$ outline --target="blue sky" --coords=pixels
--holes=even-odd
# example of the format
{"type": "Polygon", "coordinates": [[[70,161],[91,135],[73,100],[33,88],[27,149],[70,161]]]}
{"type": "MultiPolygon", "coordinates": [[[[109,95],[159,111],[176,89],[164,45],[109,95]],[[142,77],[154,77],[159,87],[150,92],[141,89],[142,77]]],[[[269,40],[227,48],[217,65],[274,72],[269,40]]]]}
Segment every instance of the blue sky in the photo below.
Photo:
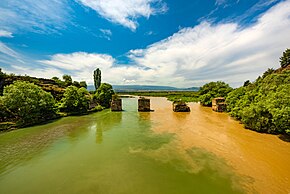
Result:
{"type": "Polygon", "coordinates": [[[0,0],[0,66],[5,72],[18,74],[49,78],[69,74],[77,81],[86,80],[90,85],[92,81],[92,71],[96,68],[101,68],[103,75],[103,81],[113,84],[162,85],[181,87],[200,86],[210,81],[224,81],[235,87],[240,85],[247,79],[253,80],[268,68],[279,68],[279,57],[284,50],[290,47],[290,0],[154,0],[12,0],[0,0]]]}

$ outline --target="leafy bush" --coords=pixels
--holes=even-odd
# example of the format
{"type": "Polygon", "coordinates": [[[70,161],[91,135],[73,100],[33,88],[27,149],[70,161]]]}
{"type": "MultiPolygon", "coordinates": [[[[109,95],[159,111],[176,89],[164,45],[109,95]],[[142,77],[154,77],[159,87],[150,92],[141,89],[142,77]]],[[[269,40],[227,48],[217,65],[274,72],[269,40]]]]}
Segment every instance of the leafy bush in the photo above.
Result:
{"type": "Polygon", "coordinates": [[[104,110],[104,107],[100,106],[102,105],[98,105],[92,109],[89,110],[89,112],[98,112],[104,110]]]}
{"type": "Polygon", "coordinates": [[[80,87],[83,87],[87,89],[87,83],[85,81],[81,81],[80,83],[80,87]]]}
{"type": "Polygon", "coordinates": [[[46,92],[39,87],[32,83],[25,82],[21,81],[17,81],[12,84],[4,88],[4,92],[1,101],[5,106],[19,121],[20,125],[29,125],[33,124],[49,119],[54,118],[56,115],[55,101],[53,97],[50,93],[46,92]]]}
{"type": "Polygon", "coordinates": [[[69,86],[73,84],[72,79],[70,75],[63,75],[64,84],[65,86],[69,86]]]}
{"type": "Polygon", "coordinates": [[[3,102],[2,97],[0,97],[0,122],[8,121],[9,120],[13,118],[15,118],[14,114],[5,106],[3,102]]]}
{"type": "Polygon", "coordinates": [[[111,107],[110,106],[110,103],[112,99],[112,95],[116,94],[115,93],[111,85],[107,83],[102,83],[98,89],[97,90],[95,94],[95,98],[98,103],[99,104],[104,107],[107,108],[111,107]]]}
{"type": "Polygon", "coordinates": [[[280,73],[275,73],[273,70],[271,74],[268,69],[264,74],[262,78],[258,78],[254,83],[249,85],[245,87],[241,87],[229,93],[226,100],[229,113],[236,118],[242,121],[245,125],[245,127],[261,132],[272,133],[290,133],[290,71],[283,71],[280,73]]]}
{"type": "Polygon", "coordinates": [[[212,104],[212,99],[218,97],[226,97],[228,93],[232,91],[233,89],[227,84],[223,82],[219,81],[217,82],[211,82],[206,84],[200,88],[200,95],[199,99],[202,105],[207,106],[211,106],[212,104]]]}
{"type": "Polygon", "coordinates": [[[75,114],[86,113],[89,107],[90,95],[86,89],[84,88],[78,88],[74,86],[68,86],[65,91],[64,96],[61,100],[60,107],[59,105],[60,110],[66,112],[75,114]]]}
{"type": "Polygon", "coordinates": [[[55,81],[57,85],[61,87],[65,87],[65,82],[60,80],[58,77],[52,77],[51,79],[55,81]]]}
{"type": "Polygon", "coordinates": [[[286,49],[283,53],[282,57],[280,57],[280,64],[282,68],[287,67],[290,63],[290,49],[286,49]]]}
{"type": "Polygon", "coordinates": [[[79,82],[75,81],[73,81],[73,86],[75,86],[79,88],[81,87],[79,82]]]}

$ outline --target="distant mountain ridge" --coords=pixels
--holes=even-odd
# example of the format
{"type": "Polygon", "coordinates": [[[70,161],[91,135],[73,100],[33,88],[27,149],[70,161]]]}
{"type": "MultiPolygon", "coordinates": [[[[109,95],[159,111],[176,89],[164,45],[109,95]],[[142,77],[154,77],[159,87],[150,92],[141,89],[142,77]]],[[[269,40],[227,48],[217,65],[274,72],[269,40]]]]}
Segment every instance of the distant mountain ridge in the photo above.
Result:
{"type": "MultiPolygon", "coordinates": [[[[198,87],[182,88],[173,87],[169,86],[163,86],[145,85],[113,85],[113,89],[117,92],[127,92],[144,91],[197,91],[201,88],[198,87]]],[[[89,85],[88,88],[88,90],[95,90],[94,86],[93,85],[89,85]]]]}

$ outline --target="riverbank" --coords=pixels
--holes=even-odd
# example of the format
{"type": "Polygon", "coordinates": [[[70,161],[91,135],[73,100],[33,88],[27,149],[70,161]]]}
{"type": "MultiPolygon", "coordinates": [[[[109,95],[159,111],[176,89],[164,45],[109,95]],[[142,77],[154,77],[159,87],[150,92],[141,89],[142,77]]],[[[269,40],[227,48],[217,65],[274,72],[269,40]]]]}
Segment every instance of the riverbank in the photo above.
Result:
{"type": "Polygon", "coordinates": [[[77,113],[72,113],[60,112],[56,114],[54,118],[52,118],[40,121],[31,125],[27,124],[29,125],[18,124],[16,120],[12,121],[2,122],[0,122],[0,133],[6,132],[23,128],[28,127],[36,126],[39,125],[43,125],[49,123],[54,122],[63,117],[74,116],[82,116],[99,112],[105,109],[104,107],[98,106],[97,107],[93,109],[81,114],[77,113]]]}

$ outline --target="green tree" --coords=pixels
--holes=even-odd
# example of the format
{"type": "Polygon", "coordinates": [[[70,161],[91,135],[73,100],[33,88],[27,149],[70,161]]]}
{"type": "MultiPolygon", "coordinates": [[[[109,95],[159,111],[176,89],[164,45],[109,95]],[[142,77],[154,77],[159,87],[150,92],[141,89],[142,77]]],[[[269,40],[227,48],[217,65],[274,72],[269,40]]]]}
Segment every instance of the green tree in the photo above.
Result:
{"type": "Polygon", "coordinates": [[[72,79],[70,75],[63,75],[64,84],[66,87],[72,85],[73,84],[72,79]]]}
{"type": "Polygon", "coordinates": [[[4,88],[4,92],[3,94],[2,101],[5,106],[10,112],[14,114],[19,121],[21,125],[28,125],[40,122],[49,119],[54,118],[56,115],[55,101],[53,97],[50,93],[46,92],[36,85],[35,84],[22,81],[17,81],[12,84],[4,88]]]}
{"type": "Polygon", "coordinates": [[[59,105],[60,110],[66,112],[76,114],[86,113],[89,107],[90,95],[86,89],[82,87],[83,88],[78,88],[74,86],[68,86],[65,91],[64,96],[61,101],[60,106],[59,105]]]}
{"type": "Polygon", "coordinates": [[[245,81],[243,85],[244,87],[250,85],[251,84],[250,80],[246,80],[248,81],[245,81]]]}
{"type": "Polygon", "coordinates": [[[87,85],[86,81],[81,81],[80,83],[80,87],[83,87],[87,89],[87,85]]]}
{"type": "Polygon", "coordinates": [[[15,118],[14,114],[5,106],[3,102],[2,97],[0,97],[0,122],[8,121],[13,118],[15,118]]]}
{"type": "Polygon", "coordinates": [[[65,83],[62,81],[57,77],[52,77],[51,79],[55,81],[57,85],[61,87],[65,87],[65,83]]]}
{"type": "MultiPolygon", "coordinates": [[[[241,87],[234,90],[227,95],[226,101],[227,105],[227,109],[230,113],[230,115],[236,118],[240,119],[241,117],[241,108],[245,107],[245,106],[241,104],[240,99],[247,96],[245,96],[246,91],[246,87],[241,87]]],[[[244,101],[246,101],[245,99],[244,101]]]]}
{"type": "Polygon", "coordinates": [[[0,79],[4,78],[4,75],[6,74],[3,73],[1,67],[0,70],[0,79]]]}
{"type": "Polygon", "coordinates": [[[269,75],[275,72],[276,71],[272,68],[268,68],[267,71],[264,72],[262,78],[264,78],[269,75]]]}
{"type": "Polygon", "coordinates": [[[101,84],[101,71],[98,67],[94,72],[94,83],[96,91],[100,86],[101,84]]]}
{"type": "Polygon", "coordinates": [[[201,87],[200,91],[200,95],[199,99],[202,105],[207,106],[211,106],[212,104],[212,99],[218,97],[226,97],[228,93],[232,91],[232,88],[227,84],[223,82],[219,81],[215,82],[212,82],[208,83],[201,87]]]}
{"type": "Polygon", "coordinates": [[[289,65],[290,63],[290,49],[286,49],[283,53],[283,54],[280,58],[280,64],[282,68],[283,66],[283,68],[289,65]]]}
{"type": "Polygon", "coordinates": [[[3,95],[4,81],[5,74],[3,73],[1,67],[0,69],[0,96],[2,96],[3,95]]]}
{"type": "Polygon", "coordinates": [[[76,81],[74,81],[73,84],[75,86],[79,88],[80,88],[80,83],[76,81]]]}
{"type": "Polygon", "coordinates": [[[110,103],[112,99],[112,97],[115,93],[111,85],[107,83],[102,83],[100,87],[97,90],[95,94],[95,98],[98,103],[99,104],[104,107],[107,108],[111,107],[110,106],[110,103]]]}
{"type": "Polygon", "coordinates": [[[245,87],[241,87],[229,93],[226,100],[228,110],[231,116],[233,116],[243,122],[247,128],[261,132],[270,133],[286,133],[290,134],[290,71],[285,71],[278,73],[272,72],[271,74],[267,69],[263,77],[259,77],[255,82],[245,87]]]}

